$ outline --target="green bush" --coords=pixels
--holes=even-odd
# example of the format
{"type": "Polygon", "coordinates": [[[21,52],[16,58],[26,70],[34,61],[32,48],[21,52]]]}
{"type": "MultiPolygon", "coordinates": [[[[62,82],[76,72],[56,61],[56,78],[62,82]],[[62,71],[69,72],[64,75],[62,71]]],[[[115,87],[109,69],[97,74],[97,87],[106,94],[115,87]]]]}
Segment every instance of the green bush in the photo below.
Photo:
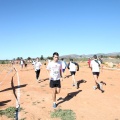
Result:
{"type": "Polygon", "coordinates": [[[51,118],[60,118],[62,120],[76,120],[75,115],[75,113],[71,110],[65,110],[57,109],[59,110],[55,110],[55,111],[51,113],[51,118]]]}
{"type": "Polygon", "coordinates": [[[6,62],[5,61],[1,61],[1,64],[6,64],[6,62]]]}
{"type": "MultiPolygon", "coordinates": [[[[4,110],[0,110],[0,116],[4,115],[8,117],[9,118],[15,118],[15,116],[16,108],[14,107],[10,107],[4,110]]],[[[23,108],[20,108],[20,112],[22,109],[23,108]]]]}

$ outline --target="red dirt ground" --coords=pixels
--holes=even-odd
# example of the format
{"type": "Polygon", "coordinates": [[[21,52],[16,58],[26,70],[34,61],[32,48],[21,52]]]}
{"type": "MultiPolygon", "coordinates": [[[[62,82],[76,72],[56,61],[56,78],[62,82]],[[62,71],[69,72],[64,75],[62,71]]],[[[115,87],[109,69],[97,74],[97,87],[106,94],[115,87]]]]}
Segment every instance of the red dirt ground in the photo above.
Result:
{"type": "MultiPolygon", "coordinates": [[[[105,82],[107,84],[103,86],[105,91],[103,94],[100,90],[93,90],[94,81],[93,78],[91,71],[87,66],[82,66],[84,67],[80,67],[80,71],[76,73],[76,80],[77,80],[79,84],[79,88],[72,87],[72,82],[71,77],[65,79],[62,83],[61,93],[56,97],[59,98],[65,98],[64,101],[62,99],[58,101],[57,100],[58,105],[57,109],[69,109],[73,110],[76,114],[76,120],[120,120],[120,71],[114,70],[103,70],[103,71],[100,75],[100,80],[105,82]],[[69,93],[69,97],[67,96],[69,93]]],[[[52,119],[50,116],[50,112],[55,110],[52,107],[52,102],[51,91],[49,87],[49,82],[47,72],[44,65],[42,67],[40,77],[42,81],[40,82],[42,83],[37,83],[35,77],[35,73],[32,65],[28,65],[28,68],[24,68],[23,70],[20,70],[20,66],[16,64],[16,67],[18,71],[20,79],[20,105],[23,109],[19,114],[19,119],[26,118],[26,120],[61,120],[59,119],[52,119]]],[[[3,79],[4,80],[2,84],[0,84],[0,110],[3,110],[11,106],[15,107],[16,105],[16,100],[15,96],[17,88],[17,76],[13,70],[10,74],[9,73],[5,81],[4,79],[7,73],[10,69],[11,68],[7,66],[5,70],[1,71],[4,66],[0,66],[0,83],[3,79]]],[[[3,115],[0,119],[1,120],[11,120],[4,116],[3,115]]],[[[66,74],[66,76],[70,74],[68,70],[67,69],[66,74]]]]}

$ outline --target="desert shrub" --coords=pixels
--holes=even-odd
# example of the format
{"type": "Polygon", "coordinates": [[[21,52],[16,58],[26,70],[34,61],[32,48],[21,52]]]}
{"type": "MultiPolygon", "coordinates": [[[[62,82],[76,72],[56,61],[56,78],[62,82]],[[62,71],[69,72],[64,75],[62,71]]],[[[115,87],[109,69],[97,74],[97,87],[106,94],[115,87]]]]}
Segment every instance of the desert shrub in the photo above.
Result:
{"type": "Polygon", "coordinates": [[[51,113],[51,118],[60,118],[62,120],[75,120],[76,119],[75,114],[72,110],[67,110],[57,109],[59,110],[55,110],[55,111],[51,113]]]}

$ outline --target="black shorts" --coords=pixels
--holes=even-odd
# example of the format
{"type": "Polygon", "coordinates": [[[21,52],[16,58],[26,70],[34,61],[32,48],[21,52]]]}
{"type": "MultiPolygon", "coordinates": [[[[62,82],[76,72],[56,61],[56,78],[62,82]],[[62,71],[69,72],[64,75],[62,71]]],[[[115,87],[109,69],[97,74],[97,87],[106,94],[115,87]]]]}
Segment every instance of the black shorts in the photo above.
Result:
{"type": "Polygon", "coordinates": [[[60,80],[50,80],[50,87],[52,88],[56,87],[61,88],[61,84],[60,80]]]}
{"type": "Polygon", "coordinates": [[[93,72],[93,75],[95,75],[99,76],[100,72],[93,72]]]}
{"type": "Polygon", "coordinates": [[[75,75],[77,73],[74,71],[70,71],[71,73],[71,75],[75,75]]]}

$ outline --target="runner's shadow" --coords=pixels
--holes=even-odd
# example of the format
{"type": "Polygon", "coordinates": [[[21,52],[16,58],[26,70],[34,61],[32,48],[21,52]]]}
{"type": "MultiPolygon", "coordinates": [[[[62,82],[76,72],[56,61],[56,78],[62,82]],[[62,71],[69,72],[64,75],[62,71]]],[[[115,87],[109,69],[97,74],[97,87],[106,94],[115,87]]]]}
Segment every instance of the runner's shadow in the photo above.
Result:
{"type": "Polygon", "coordinates": [[[5,100],[7,101],[2,101],[0,102],[0,106],[5,106],[6,104],[7,103],[11,101],[12,100],[5,100]]]}
{"type": "Polygon", "coordinates": [[[86,83],[88,81],[81,79],[83,80],[79,80],[77,83],[77,88],[80,88],[80,84],[82,83],[86,83]]]}
{"type": "Polygon", "coordinates": [[[26,67],[26,70],[20,70],[23,71],[30,71],[35,69],[27,69],[26,67]]]}
{"type": "Polygon", "coordinates": [[[13,78],[12,76],[11,85],[11,86],[13,90],[13,94],[14,94],[16,99],[17,99],[16,90],[15,86],[14,88],[13,78]]]}
{"type": "Polygon", "coordinates": [[[77,90],[79,91],[68,93],[67,96],[64,98],[57,99],[59,100],[57,101],[61,100],[63,101],[60,101],[57,105],[57,106],[62,103],[70,100],[76,96],[79,92],[82,92],[82,90],[77,90]]]}
{"type": "Polygon", "coordinates": [[[47,79],[44,79],[38,82],[41,83],[45,81],[50,79],[49,78],[45,78],[47,79]]]}
{"type": "Polygon", "coordinates": [[[66,76],[64,77],[67,78],[68,78],[72,75],[68,75],[66,76]]]}
{"type": "Polygon", "coordinates": [[[105,82],[101,81],[100,83],[104,84],[102,85],[107,85],[105,82]]]}

